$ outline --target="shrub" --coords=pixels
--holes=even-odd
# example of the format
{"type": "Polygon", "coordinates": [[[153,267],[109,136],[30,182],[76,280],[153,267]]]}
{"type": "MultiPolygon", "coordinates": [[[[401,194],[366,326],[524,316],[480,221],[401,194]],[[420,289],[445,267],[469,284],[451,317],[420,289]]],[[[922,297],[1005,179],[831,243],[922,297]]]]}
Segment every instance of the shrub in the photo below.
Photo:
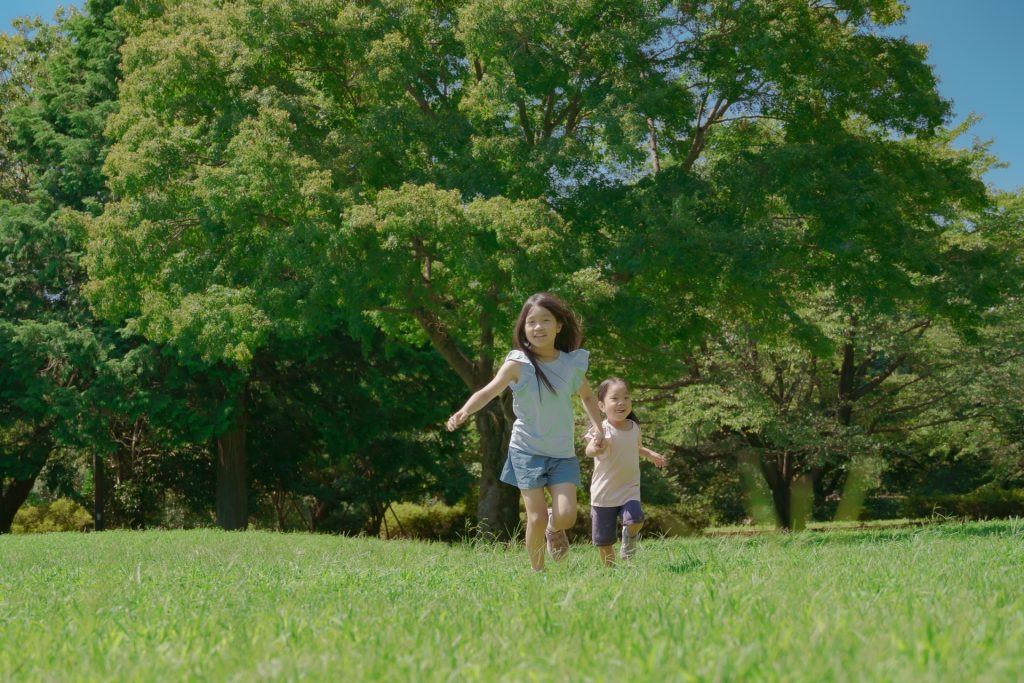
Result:
{"type": "MultiPolygon", "coordinates": [[[[473,518],[464,504],[449,506],[439,503],[420,505],[409,503],[392,504],[379,533],[382,538],[399,538],[455,542],[473,535],[473,518]]],[[[643,530],[644,535],[672,537],[698,534],[712,523],[710,515],[700,507],[683,503],[668,505],[642,505],[646,518],[643,530]]],[[[591,538],[591,521],[589,505],[579,504],[576,523],[566,532],[571,543],[589,543],[591,538]]],[[[523,540],[526,525],[524,513],[520,514],[519,540],[523,540]]]]}
{"type": "Polygon", "coordinates": [[[874,520],[898,519],[906,516],[906,496],[891,494],[883,494],[881,495],[866,497],[860,517],[861,521],[874,520]]]}
{"type": "Polygon", "coordinates": [[[464,505],[447,506],[441,503],[433,503],[426,505],[417,505],[409,503],[392,504],[381,525],[380,536],[384,538],[402,538],[453,542],[471,535],[472,520],[464,505]]]}
{"type": "Polygon", "coordinates": [[[906,517],[926,517],[934,514],[975,519],[1003,518],[1024,516],[1024,489],[1003,489],[991,486],[984,486],[968,494],[929,496],[909,496],[906,500],[906,517]]]}
{"type": "Polygon", "coordinates": [[[681,503],[677,503],[672,505],[644,506],[646,520],[644,526],[644,534],[670,537],[687,536],[700,534],[704,529],[712,525],[712,517],[703,507],[681,503]]]}
{"type": "Polygon", "coordinates": [[[66,498],[62,498],[50,503],[23,506],[16,514],[11,527],[12,533],[31,533],[73,531],[82,531],[92,527],[93,519],[90,513],[72,500],[66,498]]]}

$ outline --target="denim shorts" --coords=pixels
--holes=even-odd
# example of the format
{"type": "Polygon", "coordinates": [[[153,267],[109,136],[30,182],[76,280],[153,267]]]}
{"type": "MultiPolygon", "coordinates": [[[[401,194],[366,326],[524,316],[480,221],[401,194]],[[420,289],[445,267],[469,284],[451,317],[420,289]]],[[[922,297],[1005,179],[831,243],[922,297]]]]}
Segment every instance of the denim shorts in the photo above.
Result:
{"type": "Polygon", "coordinates": [[[621,506],[613,507],[605,507],[591,506],[592,530],[592,540],[594,546],[609,546],[615,543],[617,536],[617,519],[621,515],[623,526],[642,522],[644,518],[639,500],[629,500],[621,506]]]}
{"type": "Polygon", "coordinates": [[[564,458],[533,455],[510,447],[500,478],[502,482],[515,486],[522,490],[528,490],[566,483],[571,483],[579,488],[581,481],[579,460],[575,457],[564,458]]]}

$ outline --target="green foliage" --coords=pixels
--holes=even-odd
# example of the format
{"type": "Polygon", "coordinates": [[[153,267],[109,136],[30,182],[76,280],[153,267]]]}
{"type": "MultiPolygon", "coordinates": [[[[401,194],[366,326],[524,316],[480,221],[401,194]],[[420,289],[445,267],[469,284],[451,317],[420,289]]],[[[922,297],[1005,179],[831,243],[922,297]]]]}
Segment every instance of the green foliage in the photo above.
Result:
{"type": "MultiPolygon", "coordinates": [[[[454,542],[474,537],[473,521],[464,504],[449,506],[439,502],[433,502],[423,505],[408,502],[394,504],[389,507],[382,520],[379,535],[383,538],[396,539],[401,538],[433,541],[454,542]]],[[[645,520],[643,534],[652,538],[664,537],[668,538],[697,535],[712,525],[713,519],[709,511],[692,503],[652,504],[644,503],[645,520]]],[[[591,536],[591,519],[588,505],[579,505],[576,523],[568,531],[574,543],[589,544],[591,536]]],[[[525,518],[521,518],[520,541],[525,533],[525,518]]]]}
{"type": "Polygon", "coordinates": [[[381,526],[380,537],[390,539],[397,538],[454,542],[472,537],[472,516],[463,505],[447,506],[441,503],[431,503],[424,505],[417,505],[409,503],[403,503],[390,506],[388,512],[391,516],[385,515],[381,526]]]}
{"type": "MultiPolygon", "coordinates": [[[[88,442],[90,451],[104,451],[112,435],[95,420],[102,404],[110,405],[110,376],[103,366],[130,346],[115,337],[114,330],[96,322],[81,294],[85,274],[81,258],[85,239],[81,216],[97,212],[108,196],[100,168],[110,140],[103,135],[107,115],[116,108],[117,80],[120,74],[118,51],[124,36],[111,17],[116,1],[89,0],[86,13],[59,14],[55,25],[23,24],[16,35],[0,37],[0,58],[5,75],[0,87],[3,115],[0,127],[0,182],[6,190],[0,204],[0,364],[0,440],[5,445],[0,466],[6,510],[15,510],[54,452],[66,452],[88,442]]],[[[0,519],[0,530],[10,523],[0,519]]]]}
{"type": "Polygon", "coordinates": [[[273,514],[273,522],[279,529],[293,528],[354,534],[363,532],[376,534],[392,503],[436,496],[451,505],[465,496],[471,482],[460,455],[461,435],[426,427],[443,421],[453,398],[461,392],[460,381],[450,374],[431,351],[385,340],[381,334],[363,344],[340,332],[311,340],[306,345],[290,344],[255,363],[249,390],[249,462],[253,491],[273,514]],[[290,514],[301,510],[301,520],[290,514]]]}
{"type": "MultiPolygon", "coordinates": [[[[35,477],[53,446],[87,445],[127,477],[120,493],[126,513],[201,461],[209,441],[231,427],[249,400],[255,491],[283,523],[283,500],[299,501],[309,529],[337,513],[339,531],[372,527],[390,502],[433,494],[456,499],[463,482],[451,440],[422,426],[438,423],[456,394],[425,357],[439,355],[465,387],[477,388],[491,377],[520,301],[541,288],[559,292],[584,316],[594,370],[627,376],[650,403],[653,434],[676,458],[652,500],[680,499],[725,520],[739,516],[736,492],[756,466],[785,518],[793,481],[810,476],[819,513],[854,480],[862,493],[877,483],[884,463],[912,479],[942,452],[991,462],[991,477],[1007,482],[1023,476],[1019,324],[1021,195],[990,197],[979,175],[995,161],[984,147],[954,148],[971,121],[952,128],[924,48],[883,33],[906,9],[898,0],[728,2],[473,0],[377,0],[339,5],[318,0],[92,0],[53,26],[27,24],[0,42],[0,220],[0,369],[4,374],[0,424],[4,472],[35,477]],[[414,395],[416,384],[438,388],[432,407],[414,395]],[[351,386],[312,377],[335,369],[351,386]],[[312,347],[343,339],[330,353],[312,347]]],[[[499,461],[505,424],[481,436],[484,482],[499,461]]],[[[173,496],[196,501],[203,487],[193,479],[173,496]]]]}
{"type": "Polygon", "coordinates": [[[946,495],[910,495],[904,503],[905,516],[916,518],[935,516],[964,518],[978,520],[1004,518],[1024,518],[1024,489],[1004,489],[994,486],[983,486],[969,493],[946,495]]]}
{"type": "Polygon", "coordinates": [[[359,284],[372,320],[392,335],[417,340],[431,337],[444,352],[446,343],[440,336],[464,330],[469,333],[465,343],[475,355],[491,356],[495,352],[494,329],[510,331],[523,299],[550,279],[568,237],[565,225],[551,209],[538,200],[478,199],[463,205],[457,192],[447,192],[432,186],[404,185],[396,191],[381,190],[374,205],[358,205],[346,216],[344,233],[350,246],[348,257],[352,259],[351,277],[359,284]],[[358,268],[358,263],[373,263],[373,269],[358,268]],[[416,328],[410,327],[412,321],[421,322],[416,328]]]}
{"type": "Polygon", "coordinates": [[[698,535],[705,529],[711,526],[714,519],[708,510],[691,502],[668,505],[644,505],[645,522],[643,528],[643,535],[649,538],[663,537],[669,538],[698,535]]]}
{"type": "Polygon", "coordinates": [[[62,498],[50,503],[42,503],[38,505],[27,505],[22,507],[15,516],[11,529],[11,533],[35,533],[80,531],[87,530],[92,524],[93,520],[91,514],[72,500],[66,498],[62,498]]]}
{"type": "MultiPolygon", "coordinates": [[[[131,330],[213,364],[221,360],[248,369],[255,354],[276,339],[300,338],[326,330],[336,322],[340,273],[332,266],[332,228],[341,207],[332,176],[331,146],[320,146],[319,104],[308,96],[311,84],[277,57],[261,59],[272,48],[249,43],[265,21],[281,20],[274,14],[250,14],[244,4],[193,7],[171,3],[127,43],[124,53],[125,76],[120,89],[120,107],[107,129],[117,138],[105,165],[116,200],[106,205],[102,216],[90,225],[89,294],[98,311],[109,320],[127,320],[131,330]]],[[[129,26],[140,7],[126,7],[121,20],[129,26]]],[[[298,62],[309,57],[296,47],[298,62]]]]}
{"type": "Polygon", "coordinates": [[[881,485],[894,494],[925,487],[928,470],[941,466],[943,449],[972,466],[974,486],[998,476],[992,457],[999,452],[1006,463],[1014,461],[1016,450],[1010,434],[1000,435],[993,418],[1001,413],[1006,398],[991,396],[985,386],[997,378],[1016,375],[1013,351],[988,345],[980,348],[964,341],[938,322],[851,319],[846,326],[835,326],[823,315],[838,352],[828,357],[785,343],[751,340],[738,335],[707,346],[687,383],[658,399],[651,432],[665,442],[676,481],[709,481],[711,461],[756,463],[757,476],[766,476],[780,517],[792,482],[801,475],[814,478],[814,503],[819,515],[827,512],[826,499],[861,495],[881,485]]]}

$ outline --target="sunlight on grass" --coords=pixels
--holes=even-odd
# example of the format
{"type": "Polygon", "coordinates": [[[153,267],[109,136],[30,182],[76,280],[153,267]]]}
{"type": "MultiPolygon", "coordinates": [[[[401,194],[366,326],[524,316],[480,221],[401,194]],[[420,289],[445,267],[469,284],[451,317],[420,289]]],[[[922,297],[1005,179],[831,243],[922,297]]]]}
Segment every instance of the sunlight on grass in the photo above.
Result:
{"type": "Polygon", "coordinates": [[[963,680],[1014,681],[1024,662],[1018,645],[1024,635],[1024,600],[1019,589],[1024,579],[1024,523],[1015,520],[961,525],[748,537],[711,537],[643,542],[635,561],[605,570],[589,546],[573,546],[569,559],[536,576],[525,563],[522,545],[429,543],[293,534],[196,531],[0,536],[0,630],[10,647],[0,648],[0,680],[336,680],[591,680],[963,680]]]}

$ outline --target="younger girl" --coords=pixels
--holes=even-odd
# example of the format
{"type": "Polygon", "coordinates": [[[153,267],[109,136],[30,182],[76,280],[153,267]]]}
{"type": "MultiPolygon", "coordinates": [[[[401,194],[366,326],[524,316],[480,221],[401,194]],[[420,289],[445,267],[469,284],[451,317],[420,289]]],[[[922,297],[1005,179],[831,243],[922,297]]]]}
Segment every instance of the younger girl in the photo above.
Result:
{"type": "Polygon", "coordinates": [[[525,301],[514,329],[513,346],[492,381],[472,395],[447,421],[448,430],[455,430],[509,386],[512,390],[515,417],[507,458],[500,480],[521,489],[526,509],[526,546],[533,570],[543,570],[545,538],[553,560],[563,559],[569,549],[565,530],[574,524],[577,512],[575,488],[580,484],[580,467],[574,449],[572,393],[578,393],[595,429],[600,421],[597,402],[586,379],[589,352],[580,348],[581,332],[579,321],[561,300],[549,293],[537,293],[525,301]],[[546,507],[545,488],[551,496],[551,511],[546,507]]]}
{"type": "Polygon", "coordinates": [[[592,539],[604,564],[610,567],[614,562],[613,544],[616,538],[617,517],[622,517],[622,540],[620,555],[623,560],[633,556],[644,517],[640,504],[640,480],[639,457],[643,457],[662,468],[666,462],[663,456],[642,446],[639,424],[633,412],[628,386],[624,380],[615,377],[603,381],[598,388],[598,406],[606,418],[596,439],[591,431],[584,436],[588,443],[585,453],[595,459],[591,488],[592,539]]]}

